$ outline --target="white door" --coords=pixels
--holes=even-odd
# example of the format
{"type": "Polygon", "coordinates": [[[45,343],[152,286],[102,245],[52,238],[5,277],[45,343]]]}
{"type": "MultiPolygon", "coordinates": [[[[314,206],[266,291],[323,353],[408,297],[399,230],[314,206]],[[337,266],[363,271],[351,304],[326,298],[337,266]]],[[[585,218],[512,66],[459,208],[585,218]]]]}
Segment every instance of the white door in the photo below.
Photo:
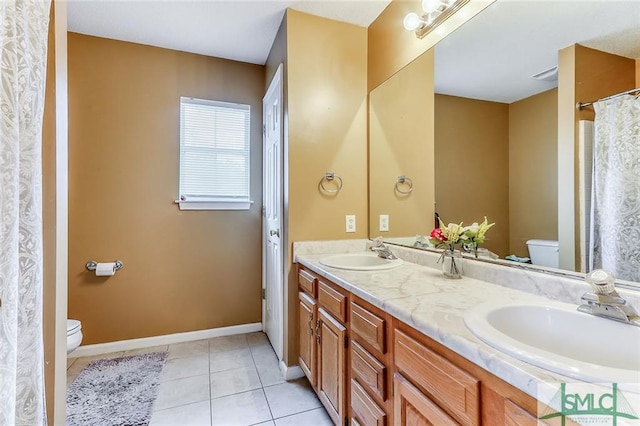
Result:
{"type": "Polygon", "coordinates": [[[283,159],[282,142],[283,138],[282,101],[283,96],[282,81],[282,63],[278,68],[263,99],[263,175],[264,186],[263,191],[264,207],[263,230],[263,292],[265,296],[263,302],[263,327],[279,359],[283,360],[283,306],[284,302],[283,291],[283,283],[284,271],[282,243],[283,177],[283,159]]]}

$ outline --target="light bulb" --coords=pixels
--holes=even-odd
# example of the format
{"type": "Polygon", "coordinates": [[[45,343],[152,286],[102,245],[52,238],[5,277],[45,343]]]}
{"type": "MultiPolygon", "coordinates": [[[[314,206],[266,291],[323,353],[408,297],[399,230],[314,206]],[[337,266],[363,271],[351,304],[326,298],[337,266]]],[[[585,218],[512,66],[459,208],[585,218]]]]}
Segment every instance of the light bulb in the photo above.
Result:
{"type": "Polygon", "coordinates": [[[437,11],[438,9],[441,5],[442,4],[440,0],[423,0],[422,2],[422,6],[423,10],[427,13],[431,13],[437,11]]]}
{"type": "Polygon", "coordinates": [[[409,31],[413,31],[419,28],[422,22],[422,20],[418,14],[411,12],[404,17],[403,24],[404,28],[409,31]]]}

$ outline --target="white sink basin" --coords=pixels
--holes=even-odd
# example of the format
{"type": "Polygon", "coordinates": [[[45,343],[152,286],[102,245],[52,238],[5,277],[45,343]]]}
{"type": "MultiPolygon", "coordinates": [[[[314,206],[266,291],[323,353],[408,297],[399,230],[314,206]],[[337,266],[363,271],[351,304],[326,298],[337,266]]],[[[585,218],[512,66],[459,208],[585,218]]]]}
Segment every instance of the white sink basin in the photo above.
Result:
{"type": "Polygon", "coordinates": [[[555,302],[546,304],[528,303],[519,304],[489,303],[480,305],[467,311],[464,316],[465,325],[478,337],[491,346],[530,364],[568,376],[586,381],[593,381],[625,383],[640,383],[640,327],[621,323],[576,311],[578,306],[555,302]]]}
{"type": "Polygon", "coordinates": [[[379,257],[376,253],[350,253],[346,254],[340,254],[327,256],[319,261],[322,265],[339,269],[363,271],[369,271],[382,270],[394,268],[403,264],[403,260],[399,259],[390,260],[379,257]]]}

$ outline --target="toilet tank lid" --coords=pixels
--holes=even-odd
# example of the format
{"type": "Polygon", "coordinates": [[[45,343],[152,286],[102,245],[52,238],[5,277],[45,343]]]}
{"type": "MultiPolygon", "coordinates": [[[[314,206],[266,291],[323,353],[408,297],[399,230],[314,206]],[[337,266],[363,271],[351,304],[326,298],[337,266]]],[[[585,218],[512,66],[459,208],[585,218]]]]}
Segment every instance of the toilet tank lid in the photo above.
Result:
{"type": "Polygon", "coordinates": [[[532,239],[525,242],[527,243],[525,244],[530,245],[546,246],[553,247],[558,247],[558,241],[556,240],[548,240],[536,239],[532,239]]]}
{"type": "Polygon", "coordinates": [[[72,333],[77,331],[81,329],[81,322],[77,320],[72,319],[68,319],[67,322],[67,334],[72,333]]]}

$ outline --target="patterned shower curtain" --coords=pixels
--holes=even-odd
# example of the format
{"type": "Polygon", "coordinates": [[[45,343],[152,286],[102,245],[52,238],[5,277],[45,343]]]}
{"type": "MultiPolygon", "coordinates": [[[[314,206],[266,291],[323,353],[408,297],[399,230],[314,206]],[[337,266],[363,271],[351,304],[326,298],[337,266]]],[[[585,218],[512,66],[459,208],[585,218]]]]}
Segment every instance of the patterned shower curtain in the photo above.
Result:
{"type": "Polygon", "coordinates": [[[43,265],[42,234],[42,128],[50,0],[0,0],[0,402],[0,425],[46,425],[43,375],[44,365],[42,310],[43,265]]]}
{"type": "Polygon", "coordinates": [[[596,114],[595,122],[593,179],[592,192],[592,221],[590,251],[591,257],[591,269],[601,268],[613,272],[620,279],[635,281],[640,281],[640,99],[636,96],[625,95],[608,100],[594,103],[596,114]]]}

